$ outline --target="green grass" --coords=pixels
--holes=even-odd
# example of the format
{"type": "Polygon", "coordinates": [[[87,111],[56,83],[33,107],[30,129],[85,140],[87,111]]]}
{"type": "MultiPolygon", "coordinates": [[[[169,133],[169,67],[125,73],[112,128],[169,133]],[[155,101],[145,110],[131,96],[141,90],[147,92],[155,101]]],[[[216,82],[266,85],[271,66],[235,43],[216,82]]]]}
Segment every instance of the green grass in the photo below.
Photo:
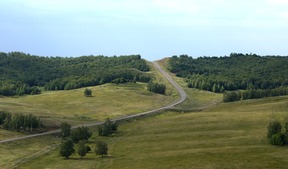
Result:
{"type": "MultiPolygon", "coordinates": [[[[257,168],[286,168],[288,161],[287,155],[288,151],[288,147],[278,147],[268,144],[266,137],[267,127],[269,121],[276,119],[284,122],[287,117],[288,105],[288,97],[277,97],[270,98],[231,103],[221,103],[201,112],[187,113],[183,113],[167,112],[163,114],[127,123],[121,125],[119,133],[115,136],[106,139],[109,146],[109,157],[104,159],[97,157],[92,153],[88,155],[87,159],[80,160],[78,155],[73,156],[73,160],[64,160],[57,156],[57,150],[53,151],[47,155],[39,157],[22,166],[24,168],[89,168],[93,167],[98,168],[185,168],[257,168]]],[[[100,138],[95,137],[96,140],[100,138]]]]}
{"type": "MultiPolygon", "coordinates": [[[[279,147],[273,146],[268,143],[266,138],[267,126],[270,121],[276,119],[283,123],[288,120],[288,96],[259,99],[228,103],[221,103],[222,95],[192,89],[188,89],[182,79],[174,77],[184,88],[188,95],[188,99],[182,104],[177,107],[180,109],[191,110],[191,112],[184,113],[168,112],[159,115],[136,120],[129,122],[120,125],[118,133],[112,137],[104,138],[98,138],[95,130],[90,145],[93,151],[81,160],[77,154],[73,155],[71,160],[65,160],[58,155],[59,147],[50,151],[43,155],[37,153],[40,149],[34,151],[36,155],[23,162],[18,168],[80,168],[158,168],[179,168],[228,169],[249,168],[254,169],[287,168],[288,160],[287,155],[288,151],[288,147],[279,147]],[[93,153],[94,146],[93,142],[100,139],[107,141],[109,148],[109,156],[105,158],[101,158],[93,153]]],[[[28,147],[21,146],[18,144],[15,149],[21,153],[25,152],[28,147]]],[[[47,146],[45,140],[39,138],[38,144],[47,146]]],[[[4,160],[0,162],[0,166],[8,166],[4,160]]],[[[22,159],[23,155],[19,155],[17,159],[22,159]]],[[[32,145],[37,144],[31,139],[32,145]]],[[[0,149],[2,151],[5,146],[0,149]]]]}
{"type": "Polygon", "coordinates": [[[3,140],[9,138],[14,138],[19,137],[25,135],[23,134],[18,132],[14,132],[3,129],[0,129],[0,140],[3,140]]]}
{"type": "Polygon", "coordinates": [[[3,169],[7,168],[8,169],[16,167],[20,164],[34,159],[34,158],[42,155],[47,153],[56,148],[57,148],[60,141],[56,138],[51,136],[41,136],[43,137],[32,138],[8,143],[4,143],[0,144],[0,151],[1,149],[0,158],[0,168],[3,169]]]}
{"type": "Polygon", "coordinates": [[[100,85],[102,86],[89,87],[93,92],[93,97],[85,97],[83,93],[84,88],[75,90],[65,91],[59,91],[45,92],[40,95],[27,96],[16,98],[6,97],[0,99],[0,110],[16,113],[31,113],[40,116],[46,125],[58,125],[62,121],[66,121],[73,125],[81,123],[87,123],[87,121],[102,121],[108,117],[113,118],[130,114],[134,114],[160,107],[173,102],[173,97],[166,95],[162,95],[156,94],[146,91],[146,83],[128,83],[118,85],[112,84],[100,85]]]}

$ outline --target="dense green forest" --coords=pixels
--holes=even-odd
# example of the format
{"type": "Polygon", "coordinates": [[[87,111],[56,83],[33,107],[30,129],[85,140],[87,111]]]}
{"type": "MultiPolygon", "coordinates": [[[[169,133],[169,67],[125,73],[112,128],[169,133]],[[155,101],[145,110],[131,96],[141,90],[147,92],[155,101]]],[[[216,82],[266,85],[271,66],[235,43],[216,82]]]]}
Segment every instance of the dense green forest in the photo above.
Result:
{"type": "Polygon", "coordinates": [[[186,55],[174,56],[169,59],[169,70],[179,76],[187,79],[188,87],[217,92],[226,93],[224,101],[230,101],[229,97],[237,95],[238,98],[231,98],[231,101],[254,98],[266,97],[284,94],[288,85],[288,57],[278,56],[261,56],[254,54],[231,53],[230,56],[218,57],[205,57],[193,58],[186,55]],[[238,90],[247,90],[251,92],[233,93],[227,93],[227,91],[235,91],[238,90]],[[271,90],[273,89],[279,89],[277,90],[271,90]]]}
{"type": "Polygon", "coordinates": [[[37,94],[41,92],[37,87],[43,87],[47,90],[66,90],[89,86],[98,85],[111,82],[118,83],[123,83],[132,81],[149,82],[151,77],[144,73],[150,69],[145,60],[141,59],[141,55],[119,56],[110,57],[104,56],[87,56],[63,58],[64,57],[48,57],[34,56],[20,52],[14,52],[6,53],[0,52],[0,95],[10,96],[14,95],[33,94],[37,94]]]}

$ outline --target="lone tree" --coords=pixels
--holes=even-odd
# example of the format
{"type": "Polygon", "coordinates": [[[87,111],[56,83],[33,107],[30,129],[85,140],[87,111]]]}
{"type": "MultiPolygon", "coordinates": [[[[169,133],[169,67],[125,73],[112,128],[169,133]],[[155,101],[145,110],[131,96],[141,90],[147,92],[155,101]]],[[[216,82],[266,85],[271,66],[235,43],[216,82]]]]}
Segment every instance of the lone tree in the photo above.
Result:
{"type": "Polygon", "coordinates": [[[75,152],[74,145],[72,140],[68,139],[69,140],[63,140],[60,147],[60,154],[61,156],[67,158],[65,159],[69,159],[69,155],[70,156],[75,152]]]}
{"type": "Polygon", "coordinates": [[[81,158],[81,160],[83,156],[86,156],[86,154],[88,151],[87,150],[87,146],[85,146],[85,142],[84,141],[80,141],[82,142],[79,142],[78,147],[78,151],[77,151],[81,158]]]}
{"type": "Polygon", "coordinates": [[[61,135],[63,139],[70,136],[71,130],[71,125],[70,125],[66,122],[62,122],[61,125],[61,135]]]}
{"type": "Polygon", "coordinates": [[[92,90],[87,88],[84,90],[84,95],[87,97],[92,96],[92,90]]]}
{"type": "Polygon", "coordinates": [[[106,142],[100,141],[96,142],[96,144],[95,151],[96,155],[102,155],[102,159],[104,155],[107,155],[108,151],[108,147],[106,142]]]}

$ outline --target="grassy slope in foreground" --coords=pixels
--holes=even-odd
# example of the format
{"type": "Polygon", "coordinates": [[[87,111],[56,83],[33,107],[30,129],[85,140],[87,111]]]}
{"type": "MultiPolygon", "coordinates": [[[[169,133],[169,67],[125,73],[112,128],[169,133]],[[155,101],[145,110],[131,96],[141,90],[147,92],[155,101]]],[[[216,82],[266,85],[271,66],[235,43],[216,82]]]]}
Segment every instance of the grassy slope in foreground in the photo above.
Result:
{"type": "MultiPolygon", "coordinates": [[[[288,161],[287,155],[288,151],[288,147],[278,147],[268,144],[266,138],[266,128],[269,121],[275,118],[283,122],[287,116],[288,106],[288,97],[276,97],[263,99],[223,104],[221,103],[204,111],[195,113],[174,113],[172,112],[124,124],[120,126],[120,132],[115,136],[107,139],[109,146],[109,158],[102,159],[91,153],[82,160],[64,160],[57,156],[58,150],[52,151],[51,153],[35,159],[24,165],[20,168],[87,168],[91,167],[100,168],[220,168],[278,168],[285,168],[288,161]]],[[[76,154],[74,158],[80,158],[76,154]]]]}
{"type": "MultiPolygon", "coordinates": [[[[64,160],[57,156],[58,150],[53,151],[47,155],[36,158],[20,168],[52,168],[56,167],[61,168],[160,168],[247,168],[285,168],[288,162],[287,157],[288,150],[287,147],[276,147],[268,144],[266,138],[266,130],[268,122],[275,118],[283,122],[287,117],[286,113],[288,110],[288,97],[280,97],[260,99],[231,103],[219,103],[219,99],[222,95],[217,96],[208,92],[191,89],[183,88],[190,92],[188,93],[190,100],[184,104],[184,109],[188,108],[191,103],[195,109],[208,106],[209,108],[200,112],[188,113],[179,113],[171,112],[121,125],[119,133],[115,137],[105,138],[109,146],[109,158],[102,159],[91,153],[83,160],[64,160]],[[209,107],[214,102],[218,103],[209,107]],[[192,104],[193,101],[198,104],[192,104]]],[[[72,157],[79,159],[78,155],[72,157]]],[[[181,78],[176,80],[181,82],[181,78]]]]}

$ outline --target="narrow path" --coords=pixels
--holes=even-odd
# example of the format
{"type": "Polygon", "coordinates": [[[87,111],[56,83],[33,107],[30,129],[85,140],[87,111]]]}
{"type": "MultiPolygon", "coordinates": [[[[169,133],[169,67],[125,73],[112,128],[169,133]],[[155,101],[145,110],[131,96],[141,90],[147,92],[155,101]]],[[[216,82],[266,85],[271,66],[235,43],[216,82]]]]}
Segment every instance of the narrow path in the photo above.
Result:
{"type": "MultiPolygon", "coordinates": [[[[176,101],[166,106],[160,108],[145,112],[133,115],[126,116],[117,118],[112,120],[113,121],[121,121],[136,118],[134,117],[139,117],[147,115],[155,114],[159,112],[160,111],[171,108],[183,102],[186,98],[186,94],[184,90],[172,79],[170,75],[163,70],[156,62],[153,62],[154,67],[158,69],[163,75],[175,88],[179,94],[180,96],[180,98],[176,101]]],[[[1,140],[0,143],[12,142],[13,141],[25,139],[35,137],[41,136],[58,133],[62,130],[59,129],[58,130],[54,130],[42,133],[37,134],[33,134],[16,138],[7,139],[5,140],[1,140]]],[[[72,129],[77,128],[83,126],[89,127],[92,126],[98,126],[104,123],[105,122],[95,122],[93,123],[80,125],[78,126],[73,126],[72,129]]]]}

